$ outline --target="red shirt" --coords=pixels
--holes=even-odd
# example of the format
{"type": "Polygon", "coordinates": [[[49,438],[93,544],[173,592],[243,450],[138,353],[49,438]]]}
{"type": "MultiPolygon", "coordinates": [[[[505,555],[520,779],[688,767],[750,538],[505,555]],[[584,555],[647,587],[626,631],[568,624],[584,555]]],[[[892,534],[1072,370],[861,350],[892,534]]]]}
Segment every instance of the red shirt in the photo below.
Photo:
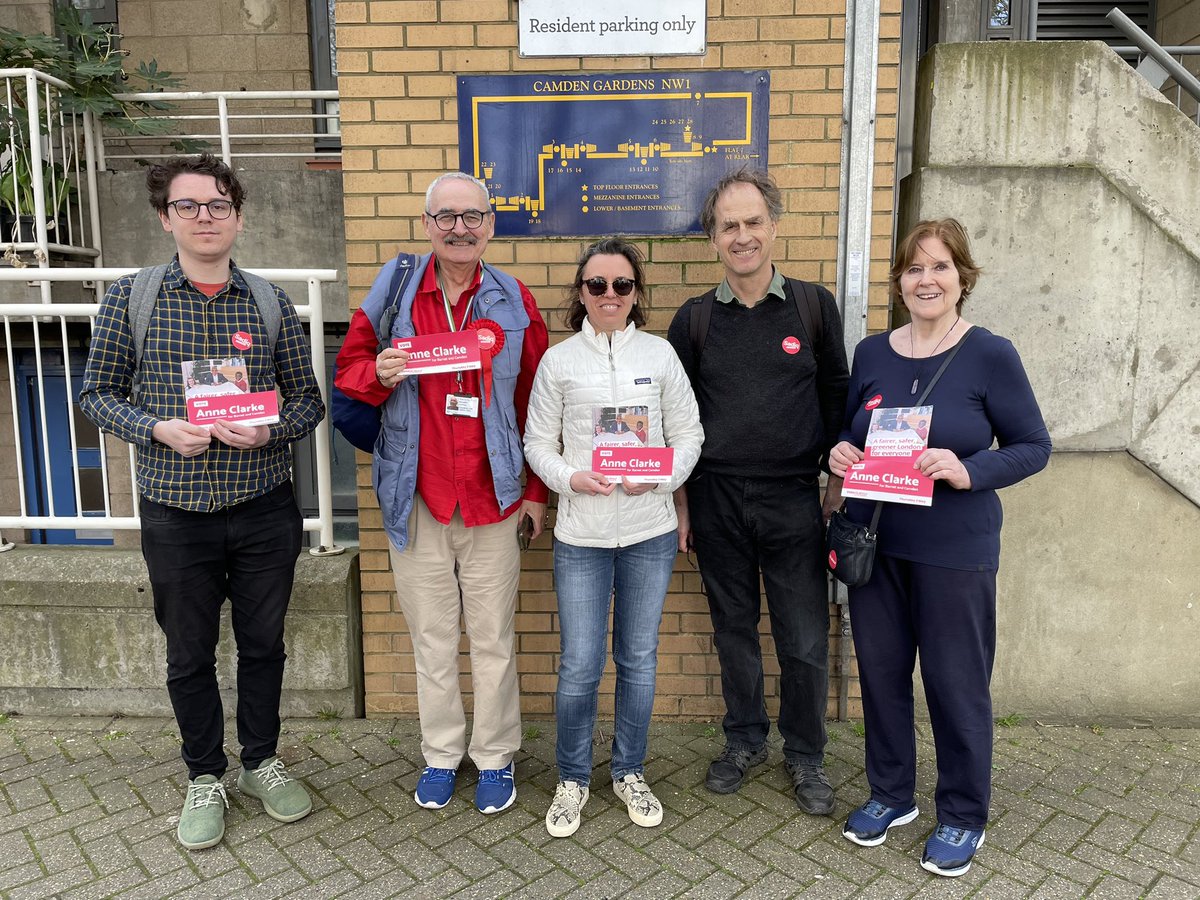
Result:
{"type": "MultiPolygon", "coordinates": [[[[445,399],[449,393],[465,392],[481,399],[479,371],[431,373],[418,376],[418,398],[420,419],[419,454],[416,489],[437,521],[447,525],[458,507],[468,528],[497,523],[515,512],[521,501],[504,510],[499,509],[488,458],[482,417],[447,416],[445,399]]],[[[392,392],[378,382],[374,372],[377,342],[373,326],[361,310],[356,310],[337,360],[337,385],[350,397],[381,405],[392,392]]],[[[520,372],[515,386],[514,403],[518,428],[523,435],[529,398],[536,369],[548,346],[548,332],[534,299],[526,287],[518,282],[530,323],[524,334],[520,372]]],[[[431,260],[417,291],[412,310],[414,333],[422,335],[450,331],[434,268],[431,260]]],[[[522,498],[545,504],[549,493],[544,483],[526,465],[526,487],[522,498]]],[[[480,285],[481,269],[468,289],[451,305],[456,329],[461,328],[468,304],[480,285]]]]}

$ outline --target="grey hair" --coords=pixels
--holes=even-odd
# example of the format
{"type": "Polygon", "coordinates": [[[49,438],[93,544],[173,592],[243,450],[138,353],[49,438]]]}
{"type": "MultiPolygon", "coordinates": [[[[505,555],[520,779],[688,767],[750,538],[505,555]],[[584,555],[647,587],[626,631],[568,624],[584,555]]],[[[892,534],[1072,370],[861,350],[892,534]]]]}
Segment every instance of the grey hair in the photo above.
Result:
{"type": "Polygon", "coordinates": [[[466,181],[478,187],[485,197],[485,207],[490,207],[491,194],[486,184],[481,180],[467,173],[459,171],[451,171],[443,174],[434,179],[427,188],[425,199],[425,210],[430,211],[430,206],[432,194],[439,185],[446,181],[453,180],[459,180],[466,181]]]}

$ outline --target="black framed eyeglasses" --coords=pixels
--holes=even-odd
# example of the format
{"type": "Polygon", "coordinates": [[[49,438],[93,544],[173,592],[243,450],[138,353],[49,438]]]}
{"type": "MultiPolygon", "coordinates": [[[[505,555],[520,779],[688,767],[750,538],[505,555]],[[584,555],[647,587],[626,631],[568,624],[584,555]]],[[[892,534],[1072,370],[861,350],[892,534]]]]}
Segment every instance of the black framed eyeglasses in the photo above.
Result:
{"type": "MultiPolygon", "coordinates": [[[[593,297],[599,297],[605,294],[610,283],[604,278],[597,276],[582,282],[593,297]]],[[[622,277],[614,279],[611,283],[614,293],[620,297],[628,296],[636,286],[636,282],[632,279],[622,277]]]]}
{"type": "Polygon", "coordinates": [[[168,202],[166,206],[175,208],[177,214],[183,219],[194,219],[198,217],[202,207],[206,207],[211,218],[220,220],[229,218],[234,209],[232,202],[221,199],[217,199],[206,202],[199,202],[189,199],[180,199],[168,202]]]}
{"type": "Polygon", "coordinates": [[[438,228],[443,231],[451,231],[455,226],[460,217],[464,226],[471,229],[480,227],[490,211],[481,211],[472,209],[460,213],[444,212],[434,213],[427,211],[426,215],[433,219],[438,228]]]}

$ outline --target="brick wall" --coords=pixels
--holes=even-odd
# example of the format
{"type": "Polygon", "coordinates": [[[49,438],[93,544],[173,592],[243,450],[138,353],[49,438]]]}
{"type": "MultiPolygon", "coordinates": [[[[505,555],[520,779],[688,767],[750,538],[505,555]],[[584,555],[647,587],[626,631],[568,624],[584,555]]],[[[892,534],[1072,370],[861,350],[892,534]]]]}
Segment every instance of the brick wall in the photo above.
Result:
{"type": "MultiPolygon", "coordinates": [[[[343,132],[348,274],[352,309],[361,302],[380,264],[399,249],[418,250],[426,243],[419,221],[425,187],[438,173],[458,167],[455,75],[469,73],[606,71],[767,68],[771,70],[770,169],[784,190],[787,211],[780,224],[775,259],[787,274],[833,285],[835,279],[843,69],[844,5],[838,0],[709,0],[708,51],[704,57],[592,59],[519,59],[514,5],[506,0],[338,0],[337,13],[343,132]]],[[[366,458],[360,456],[359,493],[367,715],[408,714],[416,712],[415,679],[410,640],[394,599],[387,550],[366,458]]],[[[718,718],[724,710],[709,618],[698,575],[680,556],[667,596],[661,632],[656,715],[666,718],[718,718]]],[[[558,640],[549,537],[544,535],[525,556],[517,618],[522,704],[530,716],[552,715],[558,640]]],[[[885,271],[890,250],[899,24],[899,0],[885,0],[882,20],[869,326],[874,330],[887,326],[885,271]]],[[[662,333],[680,302],[717,282],[722,272],[711,247],[704,239],[657,239],[640,242],[649,259],[649,329],[662,333]]],[[[494,239],[486,258],[523,280],[538,298],[556,342],[566,336],[557,312],[582,242],[575,240],[494,239]]],[[[777,669],[769,636],[764,633],[769,703],[777,696],[777,669]]],[[[612,665],[601,692],[601,715],[612,715],[612,665]]],[[[463,686],[468,691],[470,665],[464,641],[463,686]]],[[[859,715],[857,684],[851,684],[851,715],[859,715]]],[[[831,620],[831,655],[837,660],[836,621],[831,620]]],[[[836,664],[831,679],[831,713],[836,710],[836,664]]]]}

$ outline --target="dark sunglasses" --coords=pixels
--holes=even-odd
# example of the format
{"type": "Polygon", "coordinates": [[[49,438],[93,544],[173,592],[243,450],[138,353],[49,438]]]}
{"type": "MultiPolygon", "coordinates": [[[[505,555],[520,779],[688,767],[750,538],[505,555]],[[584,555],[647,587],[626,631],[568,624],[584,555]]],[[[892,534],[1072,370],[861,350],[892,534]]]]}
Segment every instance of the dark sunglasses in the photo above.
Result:
{"type": "MultiPolygon", "coordinates": [[[[590,294],[595,297],[603,296],[607,291],[609,283],[606,279],[596,276],[583,282],[590,294]]],[[[611,283],[614,293],[619,296],[628,296],[636,286],[636,281],[622,277],[614,279],[611,283]]]]}

